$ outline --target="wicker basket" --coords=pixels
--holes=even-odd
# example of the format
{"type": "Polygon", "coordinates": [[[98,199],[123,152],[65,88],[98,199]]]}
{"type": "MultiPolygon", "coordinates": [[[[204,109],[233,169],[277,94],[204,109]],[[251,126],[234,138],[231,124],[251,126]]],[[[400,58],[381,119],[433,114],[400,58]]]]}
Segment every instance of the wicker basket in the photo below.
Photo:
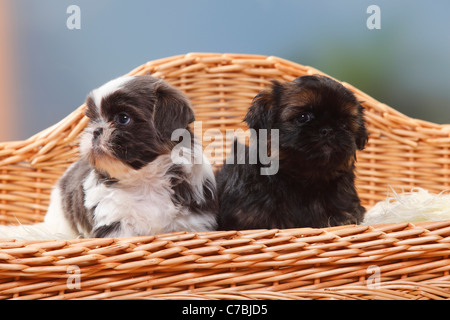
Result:
{"type": "MultiPolygon", "coordinates": [[[[402,223],[371,226],[345,226],[323,229],[258,230],[197,233],[182,232],[155,236],[113,239],[80,239],[69,241],[33,241],[0,240],[0,299],[143,299],[434,299],[450,297],[450,221],[414,224],[402,223]]],[[[436,193],[448,188],[450,181],[450,127],[410,118],[375,100],[352,86],[345,84],[363,101],[370,133],[370,140],[365,150],[357,155],[358,191],[364,205],[368,207],[385,198],[391,187],[398,191],[409,190],[416,185],[436,193]]],[[[197,120],[203,122],[203,131],[214,128],[221,130],[241,128],[246,129],[242,120],[253,97],[273,79],[290,80],[302,75],[322,73],[318,70],[275,57],[238,54],[217,54],[192,53],[149,62],[129,73],[134,75],[149,74],[163,78],[186,93],[194,106],[197,120]]],[[[79,134],[87,124],[82,105],[62,121],[26,140],[0,144],[0,224],[33,223],[42,220],[48,204],[51,187],[68,166],[77,159],[79,134]]],[[[212,161],[219,164],[224,154],[216,154],[212,161]]]]}

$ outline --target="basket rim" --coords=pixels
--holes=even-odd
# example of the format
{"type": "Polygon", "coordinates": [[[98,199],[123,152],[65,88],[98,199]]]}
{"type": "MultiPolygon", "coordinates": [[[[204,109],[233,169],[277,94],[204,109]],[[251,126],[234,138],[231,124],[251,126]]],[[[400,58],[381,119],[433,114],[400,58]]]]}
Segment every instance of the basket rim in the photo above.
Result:
{"type": "MultiPolygon", "coordinates": [[[[304,68],[310,74],[321,74],[331,78],[339,82],[352,91],[358,96],[362,97],[364,103],[378,104],[379,109],[381,107],[383,112],[398,116],[411,121],[411,125],[428,128],[437,128],[442,130],[444,134],[450,134],[450,124],[441,124],[409,116],[388,105],[383,103],[349,83],[338,79],[313,67],[295,62],[273,55],[268,56],[259,54],[231,53],[203,52],[190,52],[185,54],[179,54],[148,61],[126,73],[122,76],[132,76],[146,74],[150,73],[147,69],[143,72],[143,68],[151,68],[152,70],[151,74],[156,76],[159,71],[199,59],[211,59],[211,61],[225,61],[243,64],[250,64],[252,59],[259,62],[266,61],[273,64],[280,63],[298,68],[304,68]]],[[[0,142],[0,151],[10,148],[18,148],[17,153],[23,153],[29,149],[33,149],[29,145],[30,141],[34,142],[33,147],[41,147],[51,138],[71,124],[70,120],[84,112],[85,104],[84,102],[55,124],[52,125],[23,140],[13,140],[0,142]],[[59,131],[54,132],[55,128],[59,131]]],[[[0,156],[7,155],[6,151],[2,151],[0,156]]],[[[4,164],[0,159],[0,166],[4,164]]]]}

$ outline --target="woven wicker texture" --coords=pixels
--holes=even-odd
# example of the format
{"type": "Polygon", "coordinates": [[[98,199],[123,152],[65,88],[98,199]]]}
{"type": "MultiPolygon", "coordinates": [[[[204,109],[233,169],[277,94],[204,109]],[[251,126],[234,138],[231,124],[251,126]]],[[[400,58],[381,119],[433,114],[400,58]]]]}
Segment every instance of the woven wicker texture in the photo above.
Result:
{"type": "MultiPolygon", "coordinates": [[[[28,242],[0,239],[0,298],[35,299],[105,298],[226,299],[378,299],[422,299],[449,298],[450,221],[424,224],[390,224],[382,226],[349,226],[327,229],[265,230],[237,232],[184,233],[127,239],[88,239],[69,241],[28,242]],[[368,284],[372,265],[378,266],[381,276],[381,289],[368,284]],[[81,288],[74,288],[72,280],[79,276],[81,288]]],[[[368,207],[385,198],[391,187],[399,192],[418,186],[435,193],[447,189],[450,183],[450,127],[410,118],[379,102],[346,83],[364,105],[370,136],[366,149],[357,155],[357,188],[364,205],[368,207]]],[[[164,79],[187,94],[195,109],[197,121],[202,121],[202,132],[207,133],[214,129],[224,133],[228,129],[246,128],[242,120],[254,96],[274,79],[288,81],[302,75],[323,73],[313,68],[300,65],[280,58],[250,55],[191,53],[148,62],[129,73],[135,75],[150,74],[164,79]]],[[[77,159],[79,135],[88,122],[82,105],[60,122],[24,141],[0,143],[0,224],[32,223],[42,221],[48,205],[51,187],[70,164],[77,159]]],[[[210,160],[218,165],[226,154],[214,154],[210,160]]],[[[210,142],[204,137],[204,145],[210,142]]]]}
{"type": "Polygon", "coordinates": [[[257,230],[237,232],[178,233],[155,236],[117,239],[88,239],[68,241],[29,242],[13,241],[0,243],[0,298],[7,299],[144,299],[377,299],[431,299],[450,298],[450,258],[450,221],[415,225],[406,223],[378,226],[338,227],[326,229],[257,230]],[[378,268],[380,279],[372,280],[374,268],[378,268]]]}

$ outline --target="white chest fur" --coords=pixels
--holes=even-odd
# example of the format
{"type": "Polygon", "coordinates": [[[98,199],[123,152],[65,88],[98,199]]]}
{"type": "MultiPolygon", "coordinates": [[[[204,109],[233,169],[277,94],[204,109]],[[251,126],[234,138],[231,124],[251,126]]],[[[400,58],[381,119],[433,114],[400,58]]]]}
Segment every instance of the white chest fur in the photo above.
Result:
{"type": "MultiPolygon", "coordinates": [[[[99,182],[94,171],[91,171],[83,183],[83,188],[85,192],[85,208],[94,210],[94,228],[111,225],[115,222],[120,222],[121,226],[117,233],[109,236],[120,237],[157,234],[183,230],[192,232],[213,230],[215,223],[214,213],[199,215],[193,214],[186,208],[181,208],[172,201],[171,176],[168,172],[172,163],[169,155],[163,155],[139,171],[131,172],[129,176],[110,186],[99,182]]],[[[194,178],[191,182],[201,190],[204,178],[215,179],[208,163],[201,165],[191,165],[183,169],[193,171],[188,175],[194,178]]],[[[78,230],[87,236],[87,230],[78,230]]],[[[203,197],[201,192],[198,197],[203,197]]],[[[197,201],[205,200],[200,198],[197,201]]]]}

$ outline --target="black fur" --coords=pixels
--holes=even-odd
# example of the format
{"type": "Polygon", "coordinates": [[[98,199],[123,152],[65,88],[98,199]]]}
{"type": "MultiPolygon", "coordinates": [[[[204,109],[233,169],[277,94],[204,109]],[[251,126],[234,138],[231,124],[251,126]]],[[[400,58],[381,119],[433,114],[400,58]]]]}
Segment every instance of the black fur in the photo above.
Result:
{"type": "MultiPolygon", "coordinates": [[[[354,162],[356,150],[363,149],[368,137],[361,107],[352,92],[333,80],[323,76],[304,76],[291,82],[283,83],[274,82],[271,89],[263,91],[256,96],[245,119],[251,129],[279,129],[279,171],[273,175],[261,175],[260,169],[263,165],[259,162],[255,164],[225,164],[217,174],[217,185],[219,197],[219,230],[234,230],[264,228],[324,227],[348,224],[357,224],[362,221],[365,211],[361,204],[355,188],[354,162]]],[[[246,146],[246,157],[250,150],[246,146]]]]}
{"type": "Polygon", "coordinates": [[[116,221],[109,225],[104,225],[99,227],[95,229],[91,232],[91,237],[96,238],[103,238],[118,231],[121,227],[121,223],[120,221],[116,221]]]}

